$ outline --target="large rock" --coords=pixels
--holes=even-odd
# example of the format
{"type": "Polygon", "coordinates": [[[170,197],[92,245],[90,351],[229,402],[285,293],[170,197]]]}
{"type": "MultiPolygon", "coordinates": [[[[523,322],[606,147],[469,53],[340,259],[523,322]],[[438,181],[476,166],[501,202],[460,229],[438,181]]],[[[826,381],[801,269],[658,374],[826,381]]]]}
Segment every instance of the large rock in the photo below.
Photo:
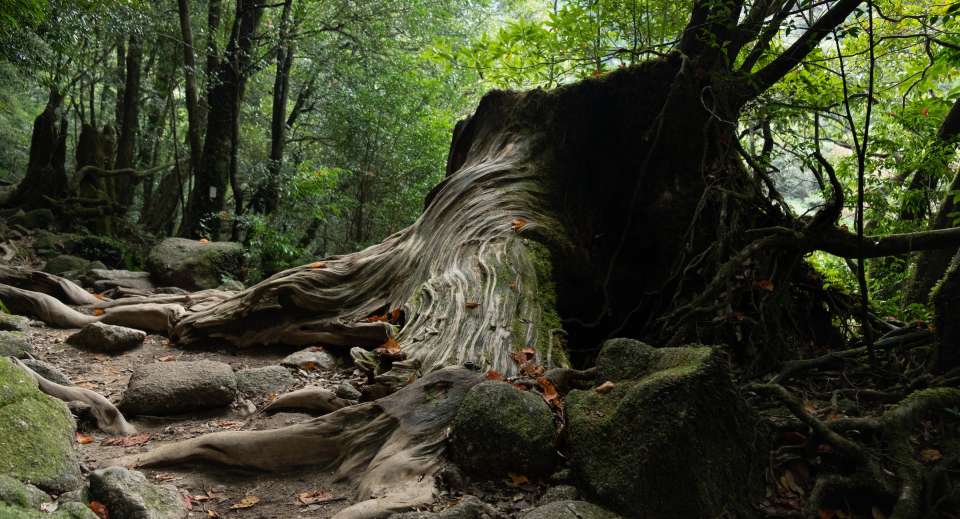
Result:
{"type": "Polygon", "coordinates": [[[32,378],[23,370],[15,366],[9,359],[0,358],[0,472],[55,493],[66,492],[79,486],[81,482],[79,463],[73,447],[75,424],[65,404],[41,393],[32,378]]]}
{"type": "Polygon", "coordinates": [[[265,396],[271,393],[283,393],[296,383],[295,377],[285,367],[273,365],[238,371],[236,375],[238,392],[248,396],[265,396]]]}
{"type": "Polygon", "coordinates": [[[337,360],[322,347],[312,347],[292,353],[279,362],[284,366],[301,369],[308,371],[320,369],[327,370],[336,368],[337,360]]]}
{"type": "Polygon", "coordinates": [[[29,330],[29,320],[27,317],[0,312],[0,331],[17,331],[21,332],[29,330]]]}
{"type": "Polygon", "coordinates": [[[750,510],[751,491],[763,487],[757,484],[762,473],[760,447],[763,438],[756,430],[757,418],[735,388],[728,375],[728,364],[722,354],[708,347],[654,348],[638,341],[615,339],[604,344],[596,363],[600,380],[614,382],[613,389],[601,393],[591,390],[573,390],[567,397],[567,429],[571,465],[583,488],[603,503],[628,516],[649,519],[717,517],[723,513],[750,510]]]}
{"type": "Polygon", "coordinates": [[[63,254],[54,257],[47,261],[43,270],[48,273],[58,275],[70,272],[79,274],[87,270],[91,263],[89,260],[71,255],[63,254]]]}
{"type": "MultiPolygon", "coordinates": [[[[524,515],[522,519],[622,519],[621,516],[614,513],[599,506],[584,501],[568,500],[557,501],[538,507],[524,515]]],[[[675,516],[678,518],[686,516],[675,516]]]]}
{"type": "Polygon", "coordinates": [[[161,285],[170,285],[189,290],[214,289],[221,285],[226,278],[243,279],[244,251],[241,244],[233,242],[211,242],[207,243],[180,238],[167,238],[154,247],[149,253],[146,266],[154,282],[161,285]]]}
{"type": "Polygon", "coordinates": [[[110,353],[122,352],[142,345],[146,337],[146,333],[142,331],[125,327],[94,322],[86,325],[79,331],[67,338],[67,343],[80,348],[110,353]]]}
{"type": "Polygon", "coordinates": [[[552,412],[539,394],[519,390],[506,382],[486,381],[470,389],[453,420],[450,439],[450,451],[453,461],[469,473],[484,477],[504,477],[510,472],[532,476],[548,474],[555,462],[555,442],[556,432],[552,412]]]}
{"type": "Polygon", "coordinates": [[[0,475],[0,518],[7,519],[98,519],[96,515],[84,504],[74,502],[70,503],[62,502],[54,513],[48,513],[40,510],[42,505],[51,503],[52,499],[47,494],[33,486],[21,482],[8,476],[0,475]]]}
{"type": "Polygon", "coordinates": [[[32,345],[27,341],[27,337],[23,332],[13,331],[0,331],[0,357],[13,356],[19,358],[27,358],[33,351],[32,345]]]}
{"type": "Polygon", "coordinates": [[[112,517],[127,519],[182,519],[188,515],[184,500],[177,488],[172,485],[158,485],[150,483],[142,473],[119,467],[110,467],[92,472],[89,477],[91,498],[104,504],[112,517]]]}
{"type": "Polygon", "coordinates": [[[237,388],[235,376],[231,367],[224,363],[204,360],[185,362],[160,362],[139,367],[132,375],[119,406],[123,413],[129,415],[168,415],[227,406],[234,400],[237,388]]]}

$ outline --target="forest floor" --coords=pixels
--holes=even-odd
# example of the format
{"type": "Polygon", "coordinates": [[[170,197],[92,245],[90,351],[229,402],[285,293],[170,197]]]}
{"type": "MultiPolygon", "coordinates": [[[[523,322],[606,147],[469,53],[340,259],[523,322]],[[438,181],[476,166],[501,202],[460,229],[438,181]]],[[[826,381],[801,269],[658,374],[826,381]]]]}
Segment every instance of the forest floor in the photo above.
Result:
{"type": "MultiPolygon", "coordinates": [[[[153,482],[172,484],[190,497],[191,517],[219,517],[243,519],[327,518],[353,503],[354,489],[348,482],[334,481],[332,471],[321,467],[309,467],[283,472],[269,473],[205,464],[189,464],[161,470],[140,469],[153,482]],[[309,493],[314,503],[306,504],[298,496],[309,493]]],[[[178,349],[165,337],[150,334],[141,347],[119,355],[109,355],[81,350],[66,343],[65,339],[78,330],[49,328],[38,322],[32,322],[29,337],[36,358],[57,367],[76,385],[98,392],[117,402],[136,366],[157,362],[211,360],[230,364],[235,371],[277,364],[292,350],[277,349],[264,352],[225,350],[200,351],[178,349]]],[[[234,407],[205,412],[161,417],[137,416],[129,420],[139,431],[129,446],[112,445],[118,440],[98,429],[92,418],[78,422],[77,444],[85,469],[93,470],[123,456],[147,451],[159,445],[224,430],[261,430],[287,426],[312,417],[301,413],[249,414],[244,407],[235,403],[234,407]]],[[[465,494],[474,495],[493,505],[507,517],[516,516],[536,505],[546,488],[544,483],[501,481],[468,483],[466,487],[441,493],[431,509],[445,509],[465,494]]],[[[342,381],[359,377],[353,368],[334,370],[296,371],[297,384],[290,391],[309,385],[333,388],[342,381]]],[[[263,395],[250,401],[261,410],[275,395],[263,395]]]]}

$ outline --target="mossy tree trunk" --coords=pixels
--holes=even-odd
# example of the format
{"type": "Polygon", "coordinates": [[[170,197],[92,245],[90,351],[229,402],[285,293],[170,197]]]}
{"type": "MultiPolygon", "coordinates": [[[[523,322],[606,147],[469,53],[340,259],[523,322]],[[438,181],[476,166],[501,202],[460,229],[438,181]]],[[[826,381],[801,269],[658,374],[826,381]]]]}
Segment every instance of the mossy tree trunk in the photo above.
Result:
{"type": "Polygon", "coordinates": [[[65,168],[67,128],[67,120],[62,114],[63,94],[53,87],[49,94],[49,98],[44,110],[35,120],[32,134],[26,175],[8,201],[7,206],[17,206],[32,209],[51,206],[46,197],[61,198],[67,195],[68,181],[65,168]]]}

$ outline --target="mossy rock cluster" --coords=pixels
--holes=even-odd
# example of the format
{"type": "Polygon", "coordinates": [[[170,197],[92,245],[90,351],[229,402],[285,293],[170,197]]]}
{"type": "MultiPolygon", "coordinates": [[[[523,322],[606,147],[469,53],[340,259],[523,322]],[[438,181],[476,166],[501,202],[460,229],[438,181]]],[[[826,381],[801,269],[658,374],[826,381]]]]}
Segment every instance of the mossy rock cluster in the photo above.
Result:
{"type": "Polygon", "coordinates": [[[47,494],[35,487],[23,483],[9,476],[0,474],[0,518],[7,519],[99,519],[85,504],[78,502],[67,502],[59,504],[57,511],[49,513],[40,510],[42,505],[53,500],[47,494]]]}
{"type": "Polygon", "coordinates": [[[554,465],[556,448],[556,430],[551,410],[538,394],[519,390],[508,383],[496,381],[486,381],[471,388],[457,412],[452,424],[450,440],[450,451],[452,460],[468,473],[478,477],[501,478],[511,473],[535,476],[548,474],[554,465]]]}
{"type": "Polygon", "coordinates": [[[615,339],[605,343],[597,360],[599,379],[615,383],[612,391],[601,393],[591,390],[574,390],[567,397],[568,437],[571,465],[583,488],[600,502],[627,516],[648,519],[730,517],[751,517],[752,490],[761,489],[762,461],[761,435],[756,431],[757,418],[735,388],[728,374],[728,362],[721,353],[708,347],[654,348],[638,341],[615,339]]]}
{"type": "Polygon", "coordinates": [[[75,425],[72,417],[64,404],[41,393],[32,378],[6,358],[0,358],[0,473],[37,486],[44,490],[59,493],[69,491],[79,486],[81,482],[79,464],[73,446],[75,425]]]}
{"type": "Polygon", "coordinates": [[[175,286],[187,290],[200,290],[217,288],[227,279],[243,280],[244,274],[245,254],[241,244],[233,242],[208,242],[191,240],[180,238],[168,238],[156,245],[149,253],[146,265],[153,281],[158,285],[175,286]]]}

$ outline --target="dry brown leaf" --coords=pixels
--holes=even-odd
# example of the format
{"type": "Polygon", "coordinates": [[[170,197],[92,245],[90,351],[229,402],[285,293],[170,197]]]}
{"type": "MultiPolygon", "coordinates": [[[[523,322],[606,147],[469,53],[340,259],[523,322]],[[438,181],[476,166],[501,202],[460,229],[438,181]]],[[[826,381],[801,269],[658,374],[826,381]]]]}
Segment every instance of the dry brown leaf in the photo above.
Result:
{"type": "Polygon", "coordinates": [[[91,501],[88,506],[99,519],[109,519],[109,513],[107,507],[102,503],[98,501],[91,501]]]}
{"type": "Polygon", "coordinates": [[[774,283],[769,279],[762,280],[756,281],[755,285],[759,288],[772,292],[774,289],[774,283]]]}
{"type": "Polygon", "coordinates": [[[101,316],[105,314],[105,311],[101,308],[95,308],[94,311],[94,316],[101,316]]]}
{"type": "Polygon", "coordinates": [[[327,265],[323,262],[317,261],[318,262],[313,262],[307,265],[306,267],[312,269],[321,269],[326,268],[327,265]]]}
{"type": "Polygon", "coordinates": [[[298,494],[297,501],[303,506],[314,504],[323,503],[339,499],[333,496],[327,490],[322,489],[314,491],[305,492],[298,494]]]}
{"type": "Polygon", "coordinates": [[[254,506],[260,502],[260,498],[255,496],[245,496],[238,502],[230,506],[230,509],[244,509],[249,508],[254,506]]]}
{"type": "Polygon", "coordinates": [[[488,380],[504,380],[504,379],[503,375],[498,372],[494,370],[490,370],[485,374],[485,378],[488,380]]]}
{"type": "Polygon", "coordinates": [[[467,301],[464,306],[468,309],[474,309],[480,306],[479,302],[474,301],[470,300],[472,301],[467,301]]]}
{"type": "Polygon", "coordinates": [[[942,453],[939,450],[930,448],[921,450],[919,454],[919,458],[922,463],[932,463],[941,460],[943,457],[942,453]]]}
{"type": "Polygon", "coordinates": [[[512,472],[507,474],[510,478],[512,485],[517,486],[523,485],[529,483],[529,478],[525,475],[513,473],[512,472]]]}
{"type": "Polygon", "coordinates": [[[399,344],[394,337],[389,337],[386,342],[380,345],[377,349],[388,353],[395,354],[401,351],[399,344]]]}
{"type": "Polygon", "coordinates": [[[313,361],[307,361],[300,364],[299,367],[306,371],[311,371],[315,370],[319,367],[317,363],[313,361]]]}
{"type": "Polygon", "coordinates": [[[101,442],[102,445],[109,446],[119,446],[127,448],[144,445],[150,441],[151,437],[149,433],[143,433],[135,435],[122,437],[109,438],[101,442]]]}
{"type": "Polygon", "coordinates": [[[398,308],[390,312],[388,321],[395,324],[399,323],[400,319],[402,315],[402,310],[398,308]]]}
{"type": "Polygon", "coordinates": [[[521,217],[518,217],[511,222],[511,228],[516,232],[520,232],[528,223],[528,221],[521,217]]]}
{"type": "Polygon", "coordinates": [[[606,381],[595,388],[594,387],[594,391],[600,394],[605,394],[610,392],[616,385],[611,381],[606,381]]]}
{"type": "Polygon", "coordinates": [[[552,382],[545,377],[541,377],[536,380],[543,390],[543,399],[550,405],[557,408],[561,407],[560,396],[556,388],[552,382]]]}
{"type": "Polygon", "coordinates": [[[76,442],[83,445],[89,444],[94,442],[94,438],[92,436],[81,433],[76,431],[75,436],[76,442]]]}

